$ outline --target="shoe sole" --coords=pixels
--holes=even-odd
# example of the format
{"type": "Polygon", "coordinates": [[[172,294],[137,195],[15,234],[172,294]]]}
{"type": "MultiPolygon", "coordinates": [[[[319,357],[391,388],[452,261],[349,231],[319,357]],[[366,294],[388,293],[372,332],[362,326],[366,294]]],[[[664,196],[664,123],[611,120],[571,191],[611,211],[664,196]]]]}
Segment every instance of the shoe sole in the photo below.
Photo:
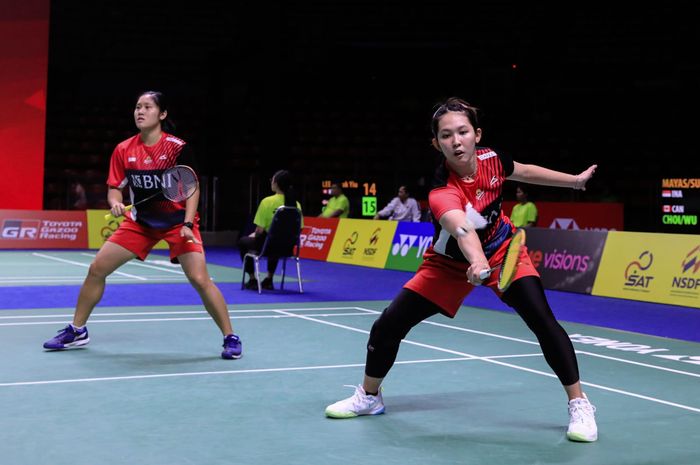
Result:
{"type": "Polygon", "coordinates": [[[597,439],[597,435],[590,437],[584,436],[583,434],[577,433],[567,433],[567,438],[572,441],[577,442],[595,442],[597,439]]]}
{"type": "Polygon", "coordinates": [[[381,409],[375,412],[368,413],[359,415],[353,412],[336,412],[326,409],[325,412],[326,417],[330,418],[339,419],[346,419],[358,417],[358,416],[375,415],[383,414],[385,412],[385,408],[383,406],[381,409]]]}
{"type": "Polygon", "coordinates": [[[221,358],[227,360],[233,360],[231,359],[237,360],[241,358],[242,358],[242,354],[238,355],[226,356],[225,357],[222,353],[221,358]]]}
{"type": "Polygon", "coordinates": [[[80,340],[70,343],[62,345],[62,347],[48,347],[44,344],[44,349],[48,350],[57,351],[75,348],[77,348],[88,344],[90,341],[89,336],[88,338],[80,340]]]}

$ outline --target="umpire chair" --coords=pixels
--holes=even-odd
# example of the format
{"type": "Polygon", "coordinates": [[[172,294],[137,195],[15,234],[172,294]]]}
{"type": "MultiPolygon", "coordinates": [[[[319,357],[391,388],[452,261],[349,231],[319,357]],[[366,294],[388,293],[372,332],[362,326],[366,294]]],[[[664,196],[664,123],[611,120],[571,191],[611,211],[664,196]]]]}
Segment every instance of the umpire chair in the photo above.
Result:
{"type": "MultiPolygon", "coordinates": [[[[300,250],[300,239],[302,219],[301,213],[296,207],[288,206],[281,206],[276,209],[264,243],[259,252],[250,252],[245,254],[242,265],[244,270],[248,259],[252,259],[254,263],[255,278],[258,286],[258,294],[263,293],[259,273],[259,262],[262,257],[278,257],[282,262],[282,276],[280,290],[284,289],[287,258],[295,259],[299,292],[303,293],[299,254],[300,250]]],[[[242,274],[241,290],[245,285],[245,273],[242,274]]]]}

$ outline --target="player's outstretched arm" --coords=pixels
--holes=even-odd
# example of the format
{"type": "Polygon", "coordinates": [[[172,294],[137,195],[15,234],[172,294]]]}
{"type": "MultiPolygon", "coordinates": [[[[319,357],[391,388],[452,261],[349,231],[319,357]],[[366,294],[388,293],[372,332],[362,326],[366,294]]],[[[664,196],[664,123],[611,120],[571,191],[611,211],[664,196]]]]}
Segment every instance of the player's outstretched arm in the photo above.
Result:
{"type": "Polygon", "coordinates": [[[578,175],[575,175],[553,170],[536,165],[514,162],[514,169],[512,174],[507,178],[510,180],[540,185],[559,187],[566,187],[581,190],[585,190],[586,184],[591,178],[597,168],[597,165],[592,165],[578,175]]]}

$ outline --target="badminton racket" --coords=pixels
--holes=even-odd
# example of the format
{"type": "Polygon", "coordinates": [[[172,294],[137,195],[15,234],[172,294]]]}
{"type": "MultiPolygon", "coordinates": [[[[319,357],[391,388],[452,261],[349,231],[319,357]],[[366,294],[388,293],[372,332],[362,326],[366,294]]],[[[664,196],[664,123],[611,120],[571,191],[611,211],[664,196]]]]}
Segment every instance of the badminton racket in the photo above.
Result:
{"type": "MultiPolygon", "coordinates": [[[[198,179],[193,169],[185,165],[176,165],[164,171],[160,177],[161,181],[161,191],[156,193],[133,204],[125,207],[125,212],[130,210],[135,206],[162,194],[165,198],[174,202],[180,202],[188,199],[197,191],[198,185],[198,179]]],[[[107,220],[114,218],[111,212],[103,217],[107,220]]]]}
{"type": "Polygon", "coordinates": [[[520,252],[525,243],[526,238],[525,229],[519,228],[513,235],[502,262],[489,270],[484,270],[480,273],[479,277],[482,281],[489,277],[495,270],[500,269],[497,286],[500,292],[504,292],[510,285],[515,277],[519,261],[520,252]]]}

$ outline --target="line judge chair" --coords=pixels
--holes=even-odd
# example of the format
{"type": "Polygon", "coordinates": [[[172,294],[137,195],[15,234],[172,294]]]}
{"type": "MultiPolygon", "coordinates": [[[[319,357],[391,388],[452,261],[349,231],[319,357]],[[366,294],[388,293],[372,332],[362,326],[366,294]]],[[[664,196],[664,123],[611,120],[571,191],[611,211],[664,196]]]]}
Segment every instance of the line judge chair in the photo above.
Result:
{"type": "MultiPolygon", "coordinates": [[[[295,259],[299,292],[303,293],[299,254],[300,246],[300,238],[302,218],[301,213],[296,207],[286,206],[281,206],[276,209],[262,249],[258,252],[251,251],[244,256],[242,265],[244,270],[248,259],[254,260],[255,278],[258,284],[258,294],[263,293],[259,273],[259,263],[261,258],[278,257],[282,262],[282,275],[280,289],[284,290],[284,283],[286,272],[287,258],[295,259]]],[[[241,290],[245,285],[245,273],[244,271],[241,284],[241,290]]]]}

